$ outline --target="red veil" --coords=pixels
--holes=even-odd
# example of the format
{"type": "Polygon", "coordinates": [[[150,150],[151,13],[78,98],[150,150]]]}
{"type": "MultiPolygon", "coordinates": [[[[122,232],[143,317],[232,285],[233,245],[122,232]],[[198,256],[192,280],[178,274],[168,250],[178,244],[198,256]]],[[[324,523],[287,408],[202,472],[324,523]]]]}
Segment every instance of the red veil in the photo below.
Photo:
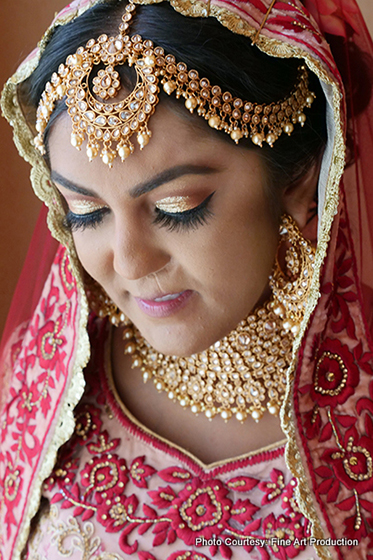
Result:
{"type": "MultiPolygon", "coordinates": [[[[304,322],[294,346],[294,359],[288,375],[288,389],[281,416],[282,426],[288,438],[287,464],[298,480],[298,496],[301,509],[312,522],[314,538],[357,539],[358,543],[352,550],[348,544],[326,546],[315,544],[321,558],[373,558],[373,351],[370,333],[373,325],[373,191],[370,186],[373,169],[372,43],[355,0],[292,0],[226,0],[198,1],[172,0],[172,5],[187,16],[214,16],[231,30],[248,36],[248,49],[253,39],[260,49],[272,56],[304,58],[309,67],[320,78],[327,100],[328,141],[320,176],[318,239],[315,275],[304,322]],[[322,33],[326,34],[336,60],[336,64],[322,33]]],[[[17,87],[35,68],[49,35],[48,31],[36,51],[32,53],[5,87],[2,99],[3,112],[14,127],[16,144],[20,152],[32,165],[32,180],[36,193],[48,205],[48,225],[59,246],[52,239],[45,226],[45,211],[39,222],[13,302],[2,344],[0,446],[0,559],[18,559],[26,543],[31,519],[38,510],[42,483],[53,467],[58,448],[69,438],[74,428],[72,410],[82,395],[84,384],[83,369],[89,358],[89,346],[86,327],[88,311],[80,269],[70,234],[60,229],[61,204],[51,189],[47,167],[32,145],[34,122],[23,99],[19,96],[17,87]]],[[[95,4],[97,0],[76,0],[57,15],[51,27],[64,24],[95,4]]],[[[152,3],[158,0],[136,0],[136,3],[152,3]]]]}

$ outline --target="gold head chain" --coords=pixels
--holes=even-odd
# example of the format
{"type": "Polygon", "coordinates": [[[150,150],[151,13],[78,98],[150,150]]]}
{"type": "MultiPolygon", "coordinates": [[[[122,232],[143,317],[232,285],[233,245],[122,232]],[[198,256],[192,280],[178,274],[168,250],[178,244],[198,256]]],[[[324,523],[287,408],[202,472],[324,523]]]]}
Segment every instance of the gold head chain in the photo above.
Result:
{"type": "Polygon", "coordinates": [[[240,139],[250,137],[253,143],[261,147],[264,142],[272,146],[282,133],[291,134],[296,123],[304,125],[306,117],[303,111],[305,107],[310,107],[315,97],[308,87],[308,71],[303,63],[299,68],[297,80],[293,90],[287,98],[268,104],[261,104],[243,100],[223,91],[218,85],[211,85],[207,78],[200,78],[196,70],[188,70],[186,63],[176,61],[173,55],[164,53],[163,48],[154,46],[152,41],[142,39],[140,35],[128,35],[129,25],[136,9],[132,1],[126,6],[117,37],[109,37],[105,34],[88,41],[85,47],[81,46],[61,64],[45,87],[37,111],[36,129],[38,134],[33,141],[41,154],[45,154],[44,132],[57,102],[64,98],[72,121],[71,142],[78,150],[87,139],[86,152],[90,161],[100,153],[103,162],[111,167],[117,154],[123,162],[133,151],[134,147],[130,140],[135,133],[141,150],[149,141],[152,132],[148,129],[148,122],[159,100],[160,83],[167,94],[175,93],[177,98],[184,97],[186,109],[203,117],[212,128],[226,132],[237,144],[240,139]],[[122,87],[117,67],[124,64],[135,67],[137,78],[136,86],[125,99],[114,101],[122,87]],[[91,88],[90,81],[92,71],[99,63],[104,65],[93,79],[91,88]]]}

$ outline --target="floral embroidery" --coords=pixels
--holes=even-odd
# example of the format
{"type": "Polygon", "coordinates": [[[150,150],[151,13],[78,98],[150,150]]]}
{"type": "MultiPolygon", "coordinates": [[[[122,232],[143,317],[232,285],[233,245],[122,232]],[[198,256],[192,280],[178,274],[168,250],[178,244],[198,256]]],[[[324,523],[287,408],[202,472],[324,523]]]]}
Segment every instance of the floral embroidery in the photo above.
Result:
{"type": "Polygon", "coordinates": [[[68,301],[65,295],[65,286],[62,273],[63,261],[68,267],[68,261],[64,248],[59,248],[49,278],[45,285],[41,299],[26,329],[20,329],[19,338],[13,345],[11,351],[12,365],[14,374],[8,400],[3,409],[0,426],[1,449],[7,449],[6,453],[0,451],[0,488],[5,498],[0,500],[0,525],[11,548],[22,525],[21,521],[29,494],[24,485],[32,487],[38,472],[37,465],[42,464],[47,448],[44,444],[45,427],[51,426],[61,407],[60,395],[67,381],[72,366],[68,358],[75,343],[76,331],[75,315],[77,308],[77,293],[73,293],[68,301]]]}
{"type": "Polygon", "coordinates": [[[174,500],[168,514],[171,519],[171,524],[177,534],[186,544],[191,545],[195,543],[195,538],[201,536],[209,540],[213,535],[217,536],[221,534],[230,516],[232,502],[227,496],[228,491],[219,480],[210,480],[202,482],[198,479],[193,479],[182,491],[177,499],[174,500]]]}
{"type": "MultiPolygon", "coordinates": [[[[79,519],[85,522],[93,519],[110,534],[117,534],[117,547],[127,556],[137,555],[140,560],[159,560],[155,551],[163,545],[180,545],[176,551],[172,548],[166,560],[178,559],[209,560],[219,553],[223,559],[230,559],[233,553],[232,540],[253,537],[261,542],[266,538],[287,538],[294,544],[287,547],[265,544],[257,549],[262,558],[274,557],[283,560],[296,557],[306,546],[300,542],[309,534],[308,523],[300,513],[294,496],[295,480],[286,483],[284,473],[276,467],[270,471],[270,479],[261,481],[250,476],[238,474],[227,478],[225,482],[217,476],[198,476],[190,469],[177,465],[157,471],[144,456],[122,458],[118,453],[121,448],[120,439],[112,439],[105,428],[108,416],[106,407],[98,404],[102,394],[102,384],[97,379],[97,374],[92,369],[88,378],[92,388],[76,410],[77,423],[74,437],[61,450],[60,458],[51,477],[45,483],[45,490],[53,504],[59,503],[62,509],[73,510],[68,527],[75,530],[79,519]],[[271,514],[262,519],[258,517],[262,504],[278,503],[283,513],[277,517],[271,514]],[[191,549],[184,550],[184,546],[195,547],[197,538],[216,543],[208,546],[210,556],[191,549]],[[141,550],[141,536],[147,533],[151,534],[151,551],[141,550]],[[254,488],[259,490],[259,504],[250,498],[254,488]],[[85,461],[80,460],[82,445],[85,449],[85,461]]],[[[249,554],[256,546],[248,545],[242,547],[249,554]]]]}
{"type": "Polygon", "coordinates": [[[305,377],[310,378],[306,370],[313,368],[312,381],[299,386],[299,404],[296,397],[296,408],[300,405],[300,413],[305,444],[309,448],[308,455],[310,473],[315,473],[314,488],[319,503],[323,509],[332,538],[345,537],[363,542],[369,527],[373,528],[372,508],[373,479],[373,354],[366,342],[367,337],[361,331],[360,307],[351,253],[347,222],[342,217],[338,232],[337,247],[332,280],[321,287],[322,297],[318,312],[328,316],[322,332],[314,333],[313,342],[303,353],[308,356],[303,367],[305,377]],[[369,395],[362,396],[362,387],[369,387],[369,395]],[[340,522],[334,525],[332,521],[334,515],[340,522]]]}
{"type": "Polygon", "coordinates": [[[342,344],[339,340],[333,339],[328,339],[325,343],[321,345],[318,353],[318,357],[313,377],[313,383],[310,387],[311,395],[313,400],[319,407],[328,406],[334,407],[338,404],[343,404],[353,393],[359,381],[359,371],[354,361],[354,356],[349,351],[347,346],[342,344]]]}
{"type": "Polygon", "coordinates": [[[79,551],[81,560],[90,560],[93,558],[96,560],[122,560],[122,558],[116,554],[105,551],[102,547],[100,538],[94,535],[94,528],[91,522],[80,524],[77,519],[73,517],[69,517],[66,523],[58,519],[58,508],[52,505],[50,511],[43,514],[38,528],[30,542],[27,556],[28,560],[44,560],[44,554],[42,558],[38,551],[39,545],[42,540],[43,528],[50,535],[51,551],[54,558],[58,551],[60,557],[68,557],[79,551]]]}
{"type": "Polygon", "coordinates": [[[128,481],[126,461],[115,455],[105,453],[90,460],[81,473],[81,478],[82,486],[86,487],[85,495],[94,492],[98,495],[104,492],[106,496],[110,498],[118,493],[123,491],[128,481]]]}
{"type": "Polygon", "coordinates": [[[304,528],[298,519],[293,520],[287,516],[281,515],[277,518],[272,514],[271,514],[263,520],[263,527],[265,536],[271,543],[274,538],[274,542],[270,545],[270,548],[275,557],[281,560],[285,560],[288,558],[294,558],[298,555],[300,551],[305,549],[304,541],[305,537],[304,528]],[[279,546],[275,540],[280,539],[290,540],[292,544],[286,548],[279,546]]]}

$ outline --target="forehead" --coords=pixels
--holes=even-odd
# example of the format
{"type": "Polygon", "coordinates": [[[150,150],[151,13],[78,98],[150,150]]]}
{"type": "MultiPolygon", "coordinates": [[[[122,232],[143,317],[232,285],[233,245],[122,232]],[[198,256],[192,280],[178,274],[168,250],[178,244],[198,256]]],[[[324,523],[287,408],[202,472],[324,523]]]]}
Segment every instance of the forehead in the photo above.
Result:
{"type": "Polygon", "coordinates": [[[258,150],[248,150],[225,140],[221,137],[222,133],[211,131],[206,124],[197,117],[189,118],[185,108],[186,118],[166,104],[160,103],[148,124],[152,135],[148,145],[142,151],[135,141],[135,151],[123,162],[117,157],[111,169],[103,163],[98,155],[91,163],[86,154],[86,141],[79,151],[72,146],[70,140],[72,126],[70,116],[65,112],[57,118],[51,129],[48,144],[51,170],[84,186],[97,187],[110,184],[114,178],[121,181],[124,186],[132,187],[140,181],[144,181],[172,166],[188,164],[201,165],[207,164],[222,167],[228,166],[234,168],[234,162],[244,159],[257,167],[260,159],[258,150]]]}

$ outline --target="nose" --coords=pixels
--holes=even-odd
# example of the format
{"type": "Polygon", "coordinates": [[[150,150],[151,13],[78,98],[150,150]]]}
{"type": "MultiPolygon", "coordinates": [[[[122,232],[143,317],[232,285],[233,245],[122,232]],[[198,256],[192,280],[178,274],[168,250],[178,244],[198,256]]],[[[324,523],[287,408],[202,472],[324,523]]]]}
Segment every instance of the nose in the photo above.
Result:
{"type": "Polygon", "coordinates": [[[115,272],[124,278],[130,280],[136,280],[158,272],[168,264],[171,258],[168,252],[160,246],[155,236],[143,228],[138,224],[127,224],[116,227],[116,232],[113,250],[113,265],[115,272]]]}

